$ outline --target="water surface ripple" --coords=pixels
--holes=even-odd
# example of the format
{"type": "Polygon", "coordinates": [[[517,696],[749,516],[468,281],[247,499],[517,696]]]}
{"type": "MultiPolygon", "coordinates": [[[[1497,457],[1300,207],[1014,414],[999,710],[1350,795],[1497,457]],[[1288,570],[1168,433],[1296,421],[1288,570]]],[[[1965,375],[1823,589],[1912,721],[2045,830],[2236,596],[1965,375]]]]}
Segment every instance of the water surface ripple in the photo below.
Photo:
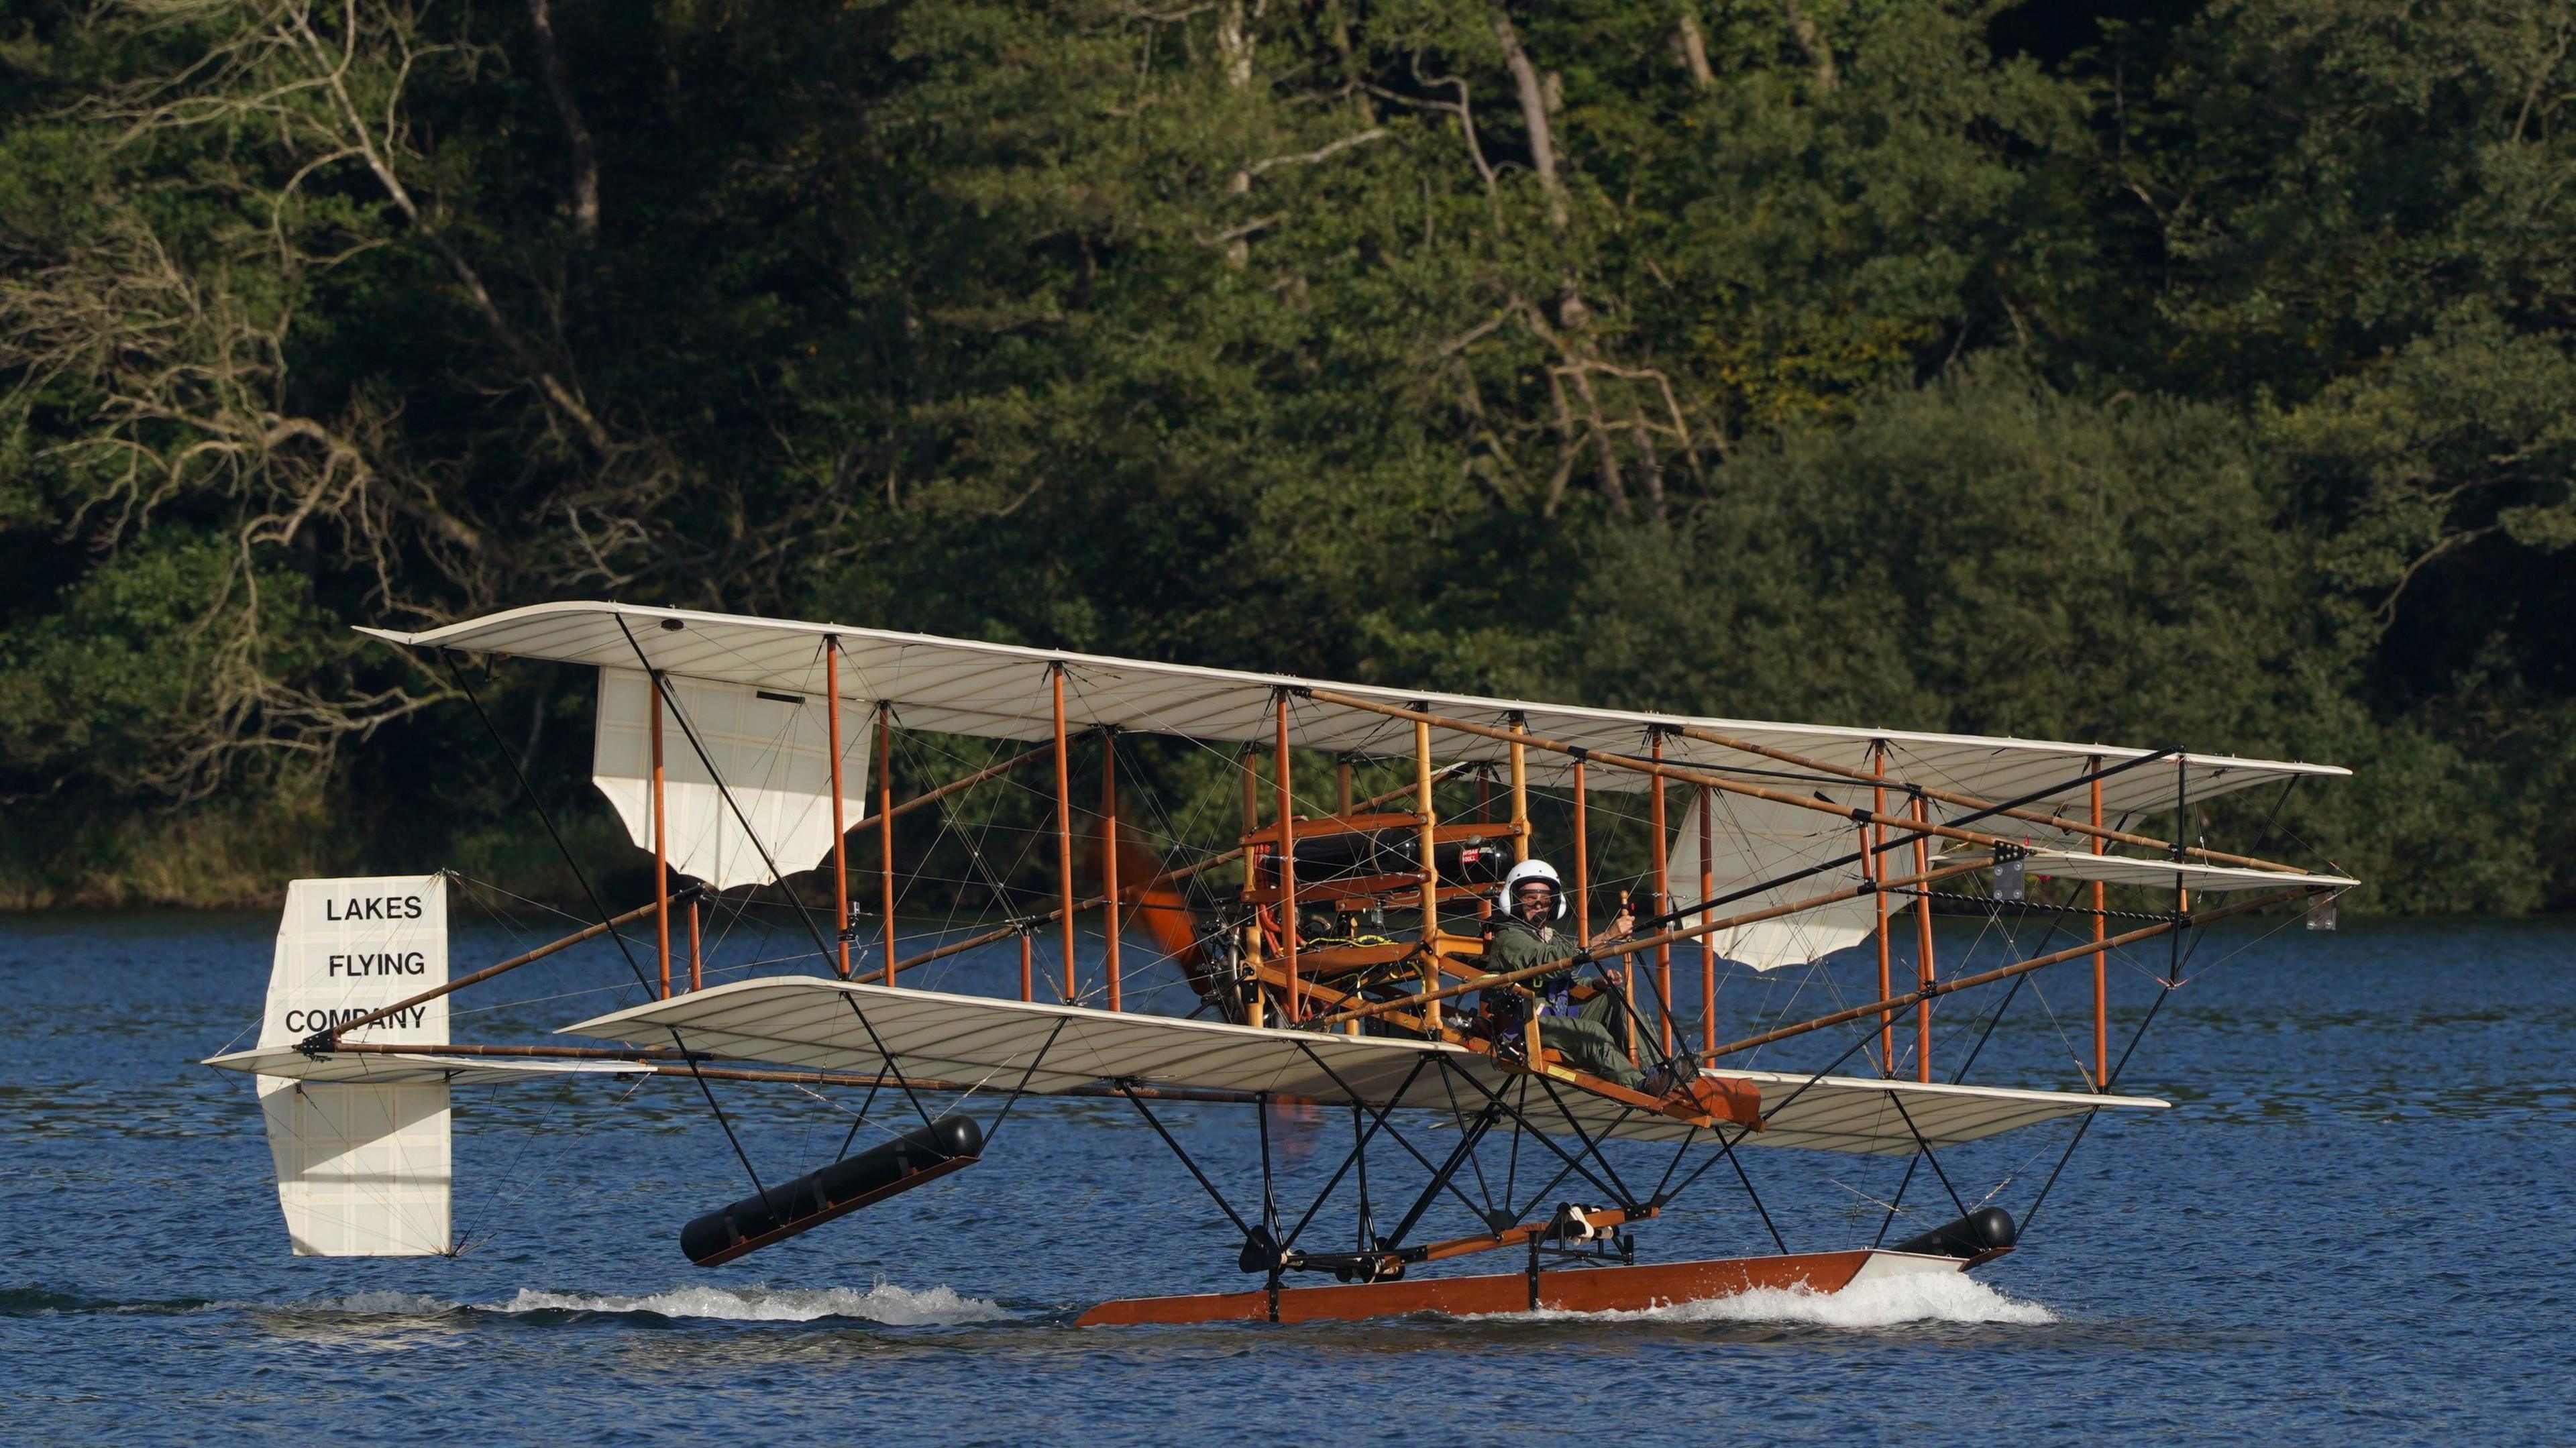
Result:
{"type": "MultiPolygon", "coordinates": [[[[0,1436],[17,1443],[687,1442],[707,1448],[821,1441],[1543,1443],[1571,1438],[1789,1443],[2556,1443],[2576,1438],[2576,1353],[2568,1329],[2576,1247],[2563,1207],[2576,1172],[2576,929],[2562,922],[2437,922],[2228,937],[2202,958],[2226,960],[2170,1000],[2124,1086],[2176,1102],[2176,1111],[2096,1126],[2020,1251],[1979,1273],[1836,1299],[1777,1293],[1630,1315],[1401,1320],[1350,1326],[1075,1330],[1071,1315],[1104,1296],[1240,1287],[1220,1218],[1134,1115],[1113,1102],[1024,1103],[981,1165],[712,1273],[676,1253],[678,1223],[744,1191],[720,1134],[675,1084],[580,1083],[458,1094],[456,1219],[473,1247],[457,1259],[333,1261],[288,1256],[248,1083],[193,1065],[251,1022],[267,975],[270,920],[240,916],[0,917],[0,1205],[15,1224],[0,1275],[0,1436]]],[[[1904,1163],[1751,1151],[1746,1160],[1794,1248],[1866,1243],[1904,1163]]],[[[458,1015],[461,1034],[513,1040],[617,1002],[614,956],[574,952],[518,978],[528,1004],[458,1015]]],[[[840,1102],[737,1086],[726,1096],[755,1158],[781,1177],[829,1160],[848,1124],[840,1102]]],[[[2080,978],[2061,975],[1997,1030],[1977,1077],[1998,1084],[2068,1085],[2064,1044],[2082,1017],[2080,978]]],[[[1715,1178],[1641,1240],[1649,1259],[1759,1250],[1761,1225],[1715,1178]]],[[[1959,1187],[2023,1210],[2065,1136],[2052,1127],[1944,1154],[1959,1187]]],[[[1165,1119],[1245,1196],[1253,1126],[1248,1108],[1170,1108],[1165,1119]]],[[[1297,1207],[1350,1138],[1347,1116],[1276,1115],[1288,1195],[1297,1207]]],[[[459,929],[458,962],[505,953],[520,936],[459,929]]],[[[1907,1224],[1949,1216],[1918,1182],[1907,1224]]],[[[2133,971],[2119,1016],[2133,1022],[2151,986],[2133,971]]],[[[948,984],[1014,967],[962,962],[948,984]]]]}

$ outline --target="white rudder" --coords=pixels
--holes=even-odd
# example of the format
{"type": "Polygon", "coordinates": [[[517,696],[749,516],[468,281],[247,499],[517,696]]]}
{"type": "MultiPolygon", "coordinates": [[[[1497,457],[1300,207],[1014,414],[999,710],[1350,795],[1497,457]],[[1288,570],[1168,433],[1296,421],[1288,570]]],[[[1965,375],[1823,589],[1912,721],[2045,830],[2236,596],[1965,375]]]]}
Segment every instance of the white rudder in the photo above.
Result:
{"type": "MultiPolygon", "coordinates": [[[[450,1250],[450,1102],[446,1083],[396,1085],[311,1083],[262,1074],[259,1087],[284,1215],[295,1255],[346,1256],[435,1255],[450,1250]]],[[[262,1047],[288,1045],[446,982],[449,973],[443,875],[293,881],[288,888],[259,1040],[262,1047]]],[[[350,1039],[376,1044],[445,1045],[448,1038],[447,1001],[443,996],[351,1034],[350,1039]]]]}

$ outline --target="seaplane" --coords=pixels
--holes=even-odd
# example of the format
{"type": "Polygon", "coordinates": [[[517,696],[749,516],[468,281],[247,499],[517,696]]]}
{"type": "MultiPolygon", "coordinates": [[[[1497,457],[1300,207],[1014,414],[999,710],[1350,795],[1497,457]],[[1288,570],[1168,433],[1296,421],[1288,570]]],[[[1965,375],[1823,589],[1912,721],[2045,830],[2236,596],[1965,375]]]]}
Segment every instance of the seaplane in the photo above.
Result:
{"type": "MultiPolygon", "coordinates": [[[[451,1090],[465,1085],[666,1076],[724,1122],[721,1094],[773,1084],[862,1098],[840,1157],[792,1180],[760,1171],[728,1124],[747,1193],[678,1225],[687,1260],[717,1266],[975,1166],[1023,1099],[1081,1095],[1126,1103],[1205,1191],[1215,1292],[1121,1298],[1079,1312],[1082,1326],[1640,1310],[1769,1288],[1831,1294],[1912,1274],[1965,1272],[2022,1246],[2024,1217],[1957,1187],[1956,1147],[2055,1122],[2070,1154],[2095,1120],[2168,1106],[2116,1088],[2136,1038],[2113,1040],[2113,988],[2173,990],[2198,932],[2240,915],[2329,929],[2350,876],[2210,846],[2208,820],[2262,824],[2261,795],[2213,811],[2226,795],[2348,774],[2335,766],[2148,748],[1683,716],[1392,688],[842,626],[609,602],[543,602],[418,632],[363,630],[452,678],[559,847],[566,837],[474,688],[496,668],[590,669],[596,682],[591,779],[652,874],[651,896],[614,907],[568,848],[589,911],[584,927],[478,969],[450,971],[448,917],[458,873],[289,882],[257,1044],[207,1062],[256,1079],[288,1241],[298,1255],[451,1254],[451,1090]],[[1856,1156],[1929,1165],[1948,1202],[1892,1244],[1904,1186],[1871,1238],[1792,1252],[1755,1181],[1856,1156]],[[448,1002],[562,950],[606,937],[632,1002],[533,1042],[451,1040],[448,1002]],[[1986,1084],[1961,1079],[2024,982],[2047,970],[2090,982],[2090,1012],[2054,1081],[1986,1084]],[[1251,1109],[1260,1161],[1211,1172],[1166,1123],[1175,1102],[1251,1109]],[[1329,1179],[1295,1211],[1269,1122],[1283,1108],[1337,1121],[1329,1179]],[[757,908],[795,932],[792,954],[726,963],[705,924],[757,908]],[[1531,874],[1550,876],[1531,929],[1564,945],[1520,967],[1495,945],[1531,874]],[[1936,915],[2047,925],[1977,934],[2001,959],[1936,949],[1936,915]],[[1575,997],[1602,1033],[1582,1052],[1545,1027],[1575,997]],[[1756,993],[1742,983],[1829,972],[1835,990],[1756,993]],[[1680,1210],[1692,1192],[1740,1189],[1751,1211],[1680,1210]],[[963,991],[941,966],[970,956],[1003,964],[963,991]]],[[[1107,1130],[1094,1118],[1023,1113],[1053,1131],[1107,1130]]]]}

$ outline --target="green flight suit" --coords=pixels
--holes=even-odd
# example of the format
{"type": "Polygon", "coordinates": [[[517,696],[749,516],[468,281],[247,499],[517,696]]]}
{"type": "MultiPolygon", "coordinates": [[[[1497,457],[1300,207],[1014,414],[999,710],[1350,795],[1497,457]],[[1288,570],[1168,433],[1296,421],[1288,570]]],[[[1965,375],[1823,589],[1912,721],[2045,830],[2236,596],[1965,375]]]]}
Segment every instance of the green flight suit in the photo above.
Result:
{"type": "MultiPolygon", "coordinates": [[[[1635,1087],[1644,1074],[1627,1059],[1614,1026],[1622,1019],[1616,996],[1605,988],[1575,1008],[1566,998],[1575,974],[1572,969],[1523,982],[1541,996],[1540,1042],[1560,1052],[1570,1065],[1625,1087],[1635,1087]]],[[[1496,919],[1485,957],[1486,969],[1502,974],[1576,957],[1582,949],[1572,930],[1556,925],[1533,926],[1514,915],[1496,919]]]]}

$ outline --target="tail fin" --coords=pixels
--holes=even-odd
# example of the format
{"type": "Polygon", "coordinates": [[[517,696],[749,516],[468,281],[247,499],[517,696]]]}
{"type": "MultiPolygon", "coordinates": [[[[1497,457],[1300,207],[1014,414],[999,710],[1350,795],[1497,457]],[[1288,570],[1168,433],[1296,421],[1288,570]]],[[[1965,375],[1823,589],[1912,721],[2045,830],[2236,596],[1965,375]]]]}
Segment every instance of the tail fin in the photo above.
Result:
{"type": "MultiPolygon", "coordinates": [[[[435,1255],[451,1250],[449,1086],[311,1083],[264,1075],[258,1080],[281,1204],[295,1255],[344,1256],[435,1255]]],[[[277,939],[260,1045],[288,1045],[446,981],[448,970],[444,876],[292,881],[277,939]]],[[[370,1044],[443,1045],[447,1040],[447,1003],[442,997],[357,1033],[370,1044]]]]}

